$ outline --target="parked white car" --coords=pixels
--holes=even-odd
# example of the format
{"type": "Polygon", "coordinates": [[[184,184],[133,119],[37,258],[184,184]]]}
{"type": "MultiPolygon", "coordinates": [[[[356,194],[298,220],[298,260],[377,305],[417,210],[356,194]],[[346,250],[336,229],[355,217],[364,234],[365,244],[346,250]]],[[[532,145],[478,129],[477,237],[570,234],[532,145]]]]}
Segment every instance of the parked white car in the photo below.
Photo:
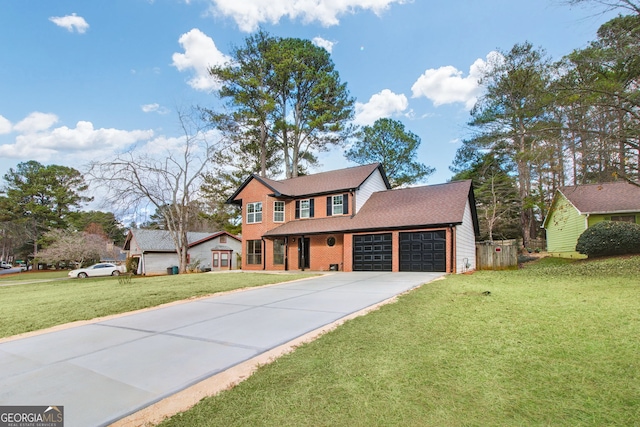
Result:
{"type": "Polygon", "coordinates": [[[13,268],[13,266],[11,264],[4,261],[0,261],[0,268],[7,269],[13,268]]]}
{"type": "Polygon", "coordinates": [[[110,263],[99,263],[93,265],[86,268],[71,270],[68,274],[69,277],[76,278],[96,277],[101,276],[117,276],[125,272],[124,267],[120,266],[110,263]]]}

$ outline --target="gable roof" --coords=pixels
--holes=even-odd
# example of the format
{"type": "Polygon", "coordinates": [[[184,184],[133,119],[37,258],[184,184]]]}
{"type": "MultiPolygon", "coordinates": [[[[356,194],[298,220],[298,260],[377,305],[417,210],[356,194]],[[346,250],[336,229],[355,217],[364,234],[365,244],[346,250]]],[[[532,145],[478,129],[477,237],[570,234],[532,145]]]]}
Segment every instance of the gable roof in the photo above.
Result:
{"type": "MultiPolygon", "coordinates": [[[[134,237],[142,252],[175,252],[175,245],[173,240],[169,231],[165,230],[143,229],[130,229],[124,244],[124,250],[130,250],[130,242],[134,237]]],[[[225,231],[214,232],[216,233],[202,232],[187,232],[187,240],[190,247],[200,244],[215,238],[223,234],[227,235],[239,241],[239,238],[225,231]]]]}
{"type": "Polygon", "coordinates": [[[357,214],[353,217],[347,216],[300,220],[289,222],[267,232],[265,236],[281,236],[295,234],[314,234],[338,232],[349,232],[390,229],[405,229],[419,227],[462,224],[467,201],[470,201],[476,235],[479,231],[472,189],[470,180],[465,180],[436,185],[381,191],[373,193],[357,214]]]}
{"type": "Polygon", "coordinates": [[[618,182],[560,187],[559,192],[582,214],[602,214],[613,213],[640,212],[640,186],[631,182],[623,181],[618,182]]]}
{"type": "Polygon", "coordinates": [[[281,180],[274,180],[253,174],[245,181],[227,201],[228,204],[239,204],[242,202],[236,198],[251,180],[256,179],[272,191],[276,197],[288,197],[293,198],[305,196],[313,196],[333,193],[344,192],[357,189],[378,169],[384,181],[387,188],[391,188],[383,168],[379,162],[367,165],[352,167],[343,169],[302,176],[281,180]]]}

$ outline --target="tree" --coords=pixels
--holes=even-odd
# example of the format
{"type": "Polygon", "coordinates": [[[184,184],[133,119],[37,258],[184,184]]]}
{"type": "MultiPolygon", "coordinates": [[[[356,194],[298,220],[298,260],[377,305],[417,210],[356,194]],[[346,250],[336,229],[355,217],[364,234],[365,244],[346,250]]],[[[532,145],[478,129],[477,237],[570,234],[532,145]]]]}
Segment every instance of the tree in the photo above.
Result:
{"type": "Polygon", "coordinates": [[[206,126],[205,119],[202,110],[194,109],[188,114],[180,113],[179,118],[184,137],[173,147],[167,148],[160,158],[151,155],[144,151],[133,149],[108,161],[91,163],[88,174],[96,183],[107,191],[105,202],[129,211],[152,205],[164,219],[164,223],[174,242],[179,261],[179,272],[186,272],[188,249],[187,231],[195,213],[193,203],[198,196],[204,173],[215,166],[216,156],[226,148],[226,141],[215,134],[206,126]]]}
{"type": "Polygon", "coordinates": [[[377,119],[373,126],[363,127],[355,143],[345,154],[346,159],[359,164],[367,164],[377,162],[382,164],[384,168],[392,188],[415,183],[424,180],[436,170],[416,161],[417,151],[421,142],[420,138],[410,131],[406,131],[404,126],[401,122],[387,118],[377,119]]]}
{"type": "Polygon", "coordinates": [[[566,71],[557,84],[557,90],[569,118],[566,122],[568,131],[576,137],[575,141],[578,145],[571,148],[577,162],[574,175],[577,182],[599,182],[615,180],[619,177],[640,178],[640,94],[637,89],[640,82],[640,15],[618,16],[602,25],[598,31],[598,39],[585,48],[573,52],[565,58],[562,64],[566,71]]]}
{"type": "Polygon", "coordinates": [[[89,265],[98,262],[103,258],[111,258],[116,259],[120,251],[105,235],[86,232],[82,232],[56,229],[46,233],[44,237],[49,243],[46,247],[39,252],[37,256],[37,261],[49,264],[77,264],[83,266],[89,265]]]}
{"type": "Polygon", "coordinates": [[[105,212],[93,210],[89,211],[81,211],[70,221],[70,225],[77,231],[84,231],[96,233],[99,228],[105,236],[116,245],[122,246],[126,237],[126,231],[122,224],[117,219],[115,215],[111,212],[105,212]]]}
{"type": "Polygon", "coordinates": [[[273,72],[273,64],[267,60],[269,51],[276,40],[263,30],[245,40],[245,44],[232,50],[232,62],[223,66],[214,66],[210,68],[210,74],[223,84],[217,95],[226,100],[231,112],[227,114],[219,114],[209,111],[211,121],[230,138],[234,140],[233,153],[227,160],[241,160],[234,163],[244,169],[248,168],[250,173],[256,171],[264,177],[278,165],[279,160],[276,156],[276,145],[272,134],[273,114],[275,107],[274,93],[270,88],[270,82],[273,72]]]}
{"type": "Polygon", "coordinates": [[[452,177],[452,181],[467,179],[472,179],[480,227],[480,233],[483,238],[488,240],[501,239],[510,239],[520,237],[519,219],[520,203],[515,179],[509,175],[507,170],[502,166],[504,162],[489,153],[472,160],[470,164],[466,164],[466,169],[460,170],[452,177]]]}
{"type": "Polygon", "coordinates": [[[265,176],[279,166],[278,159],[283,159],[286,177],[296,177],[306,163],[313,165],[316,161],[315,153],[342,142],[353,131],[349,123],[353,116],[354,99],[349,96],[346,84],[342,83],[328,52],[307,40],[272,37],[261,31],[257,35],[247,38],[243,47],[234,49],[232,63],[210,69],[211,75],[223,84],[218,96],[228,100],[228,107],[232,110],[232,114],[212,114],[211,119],[223,132],[233,135],[239,149],[236,153],[244,156],[243,163],[250,166],[259,165],[260,175],[265,176]]]}
{"type": "Polygon", "coordinates": [[[517,44],[508,52],[503,52],[485,71],[480,83],[485,87],[485,92],[471,112],[472,118],[469,124],[476,129],[477,134],[470,140],[471,144],[505,159],[512,164],[517,175],[519,196],[521,207],[520,223],[524,246],[537,234],[541,213],[536,217],[535,207],[540,205],[536,199],[535,185],[541,168],[536,168],[535,163],[540,159],[541,149],[552,135],[554,139],[557,126],[550,117],[548,108],[551,103],[548,89],[551,75],[551,65],[542,50],[537,50],[529,43],[517,44]]]}
{"type": "Polygon", "coordinates": [[[56,165],[45,166],[33,160],[16,165],[16,169],[11,168],[4,176],[5,185],[3,189],[7,196],[0,197],[0,221],[10,221],[16,229],[23,229],[26,234],[26,238],[32,246],[34,256],[38,251],[38,240],[46,232],[53,229],[66,229],[84,203],[89,202],[92,198],[80,195],[89,188],[81,173],[75,169],[68,167],[56,165]]]}

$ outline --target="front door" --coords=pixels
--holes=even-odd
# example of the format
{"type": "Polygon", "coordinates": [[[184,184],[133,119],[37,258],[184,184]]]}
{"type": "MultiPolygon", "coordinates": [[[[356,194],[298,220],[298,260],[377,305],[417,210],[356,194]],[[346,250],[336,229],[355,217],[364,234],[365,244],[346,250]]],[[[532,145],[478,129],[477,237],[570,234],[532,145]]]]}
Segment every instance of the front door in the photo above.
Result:
{"type": "Polygon", "coordinates": [[[306,268],[310,268],[310,255],[309,257],[310,249],[310,238],[298,238],[298,252],[299,256],[298,259],[298,263],[299,269],[303,270],[306,268]]]}

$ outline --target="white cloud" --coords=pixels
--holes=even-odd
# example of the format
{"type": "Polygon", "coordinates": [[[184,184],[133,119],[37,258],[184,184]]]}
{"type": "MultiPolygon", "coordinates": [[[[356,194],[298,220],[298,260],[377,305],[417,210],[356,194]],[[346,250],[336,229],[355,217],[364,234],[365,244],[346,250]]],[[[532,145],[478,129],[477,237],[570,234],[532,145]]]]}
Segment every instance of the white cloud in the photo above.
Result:
{"type": "Polygon", "coordinates": [[[141,106],[142,111],[146,113],[150,113],[155,112],[159,114],[164,115],[169,113],[169,110],[166,108],[161,106],[157,103],[154,103],[150,104],[146,104],[141,106]]]}
{"type": "Polygon", "coordinates": [[[389,117],[394,114],[402,112],[408,108],[408,102],[407,97],[403,94],[396,94],[388,89],[384,89],[379,93],[372,96],[366,104],[356,102],[355,108],[356,112],[354,122],[361,125],[372,125],[377,119],[389,117]]]}
{"type": "Polygon", "coordinates": [[[61,17],[50,17],[49,20],[55,24],[61,27],[66,29],[70,32],[74,32],[74,30],[81,34],[86,32],[89,27],[89,25],[84,18],[76,15],[76,13],[71,13],[73,14],[61,17]]]}
{"type": "Polygon", "coordinates": [[[317,46],[323,48],[329,52],[330,54],[332,51],[333,47],[335,43],[320,37],[315,37],[312,39],[312,43],[317,46]]]}
{"type": "Polygon", "coordinates": [[[149,140],[155,133],[151,130],[135,130],[131,131],[108,128],[95,129],[92,123],[87,121],[79,121],[74,128],[63,126],[53,128],[54,124],[58,122],[58,118],[55,114],[34,112],[16,124],[12,130],[18,133],[13,144],[2,144],[3,157],[23,159],[37,159],[42,162],[51,159],[58,161],[70,160],[66,163],[76,164],[89,159],[103,158],[115,151],[124,149],[137,142],[149,140]]]}
{"type": "Polygon", "coordinates": [[[55,114],[49,113],[33,112],[14,126],[14,130],[20,133],[30,134],[46,130],[58,122],[58,118],[55,114]]]}
{"type": "Polygon", "coordinates": [[[219,87],[219,83],[209,75],[209,68],[214,65],[222,65],[230,61],[230,58],[218,50],[213,40],[208,36],[198,29],[194,28],[180,37],[179,42],[185,52],[183,53],[174,53],[172,57],[173,61],[172,65],[180,71],[192,70],[195,74],[187,83],[196,90],[208,91],[219,87]]]}
{"type": "Polygon", "coordinates": [[[10,133],[12,129],[12,125],[10,121],[1,115],[0,116],[0,134],[6,134],[10,133]]]}
{"type": "Polygon", "coordinates": [[[477,98],[481,93],[482,89],[479,84],[479,79],[487,68],[495,61],[499,59],[500,54],[496,52],[491,52],[487,55],[486,60],[478,59],[470,66],[469,73],[465,78],[463,73],[452,66],[446,66],[435,69],[429,69],[424,72],[412,86],[412,98],[423,96],[431,100],[436,106],[453,103],[464,103],[466,109],[470,109],[475,105],[477,98]]]}
{"type": "Polygon", "coordinates": [[[212,13],[233,18],[241,30],[247,32],[254,32],[261,23],[278,23],[281,18],[288,17],[293,20],[299,18],[305,23],[318,22],[325,26],[338,25],[340,16],[349,13],[354,13],[360,10],[370,10],[379,15],[394,3],[403,4],[408,0],[272,0],[268,1],[262,0],[210,0],[212,13]]]}

